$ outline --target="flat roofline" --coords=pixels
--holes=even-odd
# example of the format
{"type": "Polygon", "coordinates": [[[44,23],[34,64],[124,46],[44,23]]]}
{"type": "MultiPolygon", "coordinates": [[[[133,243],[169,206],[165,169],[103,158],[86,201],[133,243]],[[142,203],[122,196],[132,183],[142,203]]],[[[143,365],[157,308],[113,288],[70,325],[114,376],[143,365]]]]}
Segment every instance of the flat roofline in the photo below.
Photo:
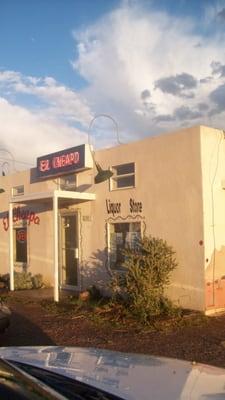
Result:
{"type": "Polygon", "coordinates": [[[93,193],[68,191],[58,190],[52,190],[54,191],[32,193],[25,195],[11,197],[10,202],[11,203],[20,203],[35,202],[33,201],[52,199],[55,197],[63,199],[79,200],[84,201],[92,201],[96,199],[96,194],[93,193]]]}
{"type": "Polygon", "coordinates": [[[200,133],[201,128],[205,128],[213,130],[222,131],[222,129],[216,128],[202,124],[197,124],[199,125],[195,125],[179,128],[180,127],[173,129],[175,130],[163,130],[157,133],[148,134],[148,135],[138,138],[135,137],[135,139],[126,142],[122,142],[116,145],[109,147],[96,149],[95,152],[96,156],[98,154],[104,153],[113,149],[117,149],[123,147],[121,146],[133,145],[138,144],[142,142],[145,143],[145,142],[150,140],[159,139],[163,137],[177,135],[181,133],[186,131],[197,130],[199,129],[199,133],[200,133]]]}

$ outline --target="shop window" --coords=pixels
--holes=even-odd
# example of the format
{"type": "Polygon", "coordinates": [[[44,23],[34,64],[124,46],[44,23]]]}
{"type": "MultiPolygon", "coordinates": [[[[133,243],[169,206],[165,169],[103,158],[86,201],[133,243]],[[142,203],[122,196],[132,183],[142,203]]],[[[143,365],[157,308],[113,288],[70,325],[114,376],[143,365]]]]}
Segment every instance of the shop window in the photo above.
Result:
{"type": "Polygon", "coordinates": [[[110,182],[111,188],[111,190],[126,188],[134,187],[135,185],[135,164],[133,163],[126,163],[128,164],[123,164],[115,166],[112,167],[113,175],[110,182]]]}
{"type": "Polygon", "coordinates": [[[13,187],[12,194],[14,196],[19,196],[24,194],[24,185],[21,185],[13,187]]]}
{"type": "Polygon", "coordinates": [[[77,187],[77,175],[75,174],[71,174],[67,175],[60,177],[60,189],[63,190],[71,191],[75,191],[77,187]]]}
{"type": "Polygon", "coordinates": [[[15,241],[14,239],[15,247],[14,255],[15,259],[15,262],[22,263],[27,263],[27,228],[25,227],[21,227],[19,228],[15,228],[14,231],[14,235],[15,241]]]}
{"type": "Polygon", "coordinates": [[[141,235],[141,222],[130,222],[128,223],[124,222],[122,223],[115,223],[109,224],[109,257],[110,267],[113,269],[123,269],[122,265],[125,259],[125,256],[123,252],[125,248],[130,248],[134,249],[138,246],[141,235]]]}

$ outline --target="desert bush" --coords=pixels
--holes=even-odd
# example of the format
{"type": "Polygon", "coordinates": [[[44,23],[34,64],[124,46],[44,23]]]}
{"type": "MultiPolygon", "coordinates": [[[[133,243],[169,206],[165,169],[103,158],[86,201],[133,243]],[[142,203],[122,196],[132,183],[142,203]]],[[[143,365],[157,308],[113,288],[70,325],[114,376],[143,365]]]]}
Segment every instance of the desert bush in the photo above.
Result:
{"type": "Polygon", "coordinates": [[[33,276],[32,275],[31,281],[32,279],[32,288],[37,289],[41,288],[41,286],[42,288],[44,284],[43,283],[43,276],[41,274],[37,274],[33,276]]]}
{"type": "MultiPolygon", "coordinates": [[[[15,290],[24,289],[37,289],[43,287],[43,276],[40,274],[33,275],[29,272],[19,272],[15,271],[14,274],[14,286],[15,290]]],[[[4,283],[9,288],[10,275],[8,273],[0,276],[0,281],[4,283]]]]}
{"type": "Polygon", "coordinates": [[[175,253],[165,240],[150,236],[141,239],[135,249],[128,248],[124,250],[125,260],[123,264],[125,272],[113,275],[112,284],[111,286],[113,291],[119,293],[125,300],[132,314],[140,320],[145,323],[152,317],[168,313],[172,310],[172,304],[164,294],[165,288],[169,283],[169,277],[171,272],[176,268],[177,264],[175,257],[175,253]]]}
{"type": "Polygon", "coordinates": [[[15,290],[22,289],[32,289],[33,285],[32,281],[32,277],[31,273],[25,272],[14,272],[14,286],[15,290]]]}

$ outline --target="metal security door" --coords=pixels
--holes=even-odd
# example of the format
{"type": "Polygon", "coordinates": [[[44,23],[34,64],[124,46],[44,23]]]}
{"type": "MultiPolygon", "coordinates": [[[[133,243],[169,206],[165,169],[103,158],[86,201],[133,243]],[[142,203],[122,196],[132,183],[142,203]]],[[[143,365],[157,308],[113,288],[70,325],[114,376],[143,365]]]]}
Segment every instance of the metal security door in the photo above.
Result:
{"type": "Polygon", "coordinates": [[[65,215],[61,216],[61,275],[60,279],[62,287],[78,287],[78,278],[79,256],[79,249],[78,226],[78,215],[76,212],[75,214],[65,215]]]}

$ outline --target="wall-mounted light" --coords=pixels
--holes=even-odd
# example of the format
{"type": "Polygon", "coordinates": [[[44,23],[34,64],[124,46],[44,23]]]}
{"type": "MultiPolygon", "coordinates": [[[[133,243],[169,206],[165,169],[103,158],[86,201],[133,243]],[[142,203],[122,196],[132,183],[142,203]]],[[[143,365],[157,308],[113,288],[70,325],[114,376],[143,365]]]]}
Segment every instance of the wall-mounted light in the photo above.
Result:
{"type": "Polygon", "coordinates": [[[94,163],[97,170],[97,174],[94,179],[94,182],[97,184],[103,182],[107,180],[113,176],[113,172],[111,170],[107,169],[108,170],[103,170],[99,163],[95,160],[94,152],[92,149],[90,141],[90,137],[91,129],[95,120],[100,117],[104,117],[108,118],[113,122],[116,129],[117,140],[119,144],[121,144],[119,140],[118,130],[118,126],[115,120],[110,115],[106,114],[98,114],[92,119],[89,125],[88,132],[88,142],[91,153],[93,160],[94,163]]]}
{"type": "Polygon", "coordinates": [[[103,170],[99,164],[94,160],[96,168],[98,172],[94,179],[95,183],[97,184],[109,179],[110,178],[113,176],[113,172],[112,171],[108,169],[109,170],[103,170]]]}

